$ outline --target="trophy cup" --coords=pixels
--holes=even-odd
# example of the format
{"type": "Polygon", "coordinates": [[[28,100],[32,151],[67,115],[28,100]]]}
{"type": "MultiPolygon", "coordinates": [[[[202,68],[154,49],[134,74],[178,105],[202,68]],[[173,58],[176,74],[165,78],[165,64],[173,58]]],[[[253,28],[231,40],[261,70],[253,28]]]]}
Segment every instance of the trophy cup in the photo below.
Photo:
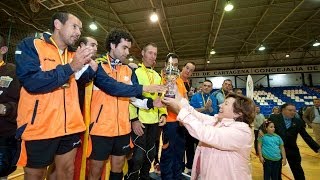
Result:
{"type": "Polygon", "coordinates": [[[177,66],[173,66],[172,63],[172,57],[170,57],[168,61],[168,63],[165,68],[165,85],[166,85],[168,89],[164,96],[166,97],[175,98],[175,95],[177,91],[176,79],[179,77],[179,70],[177,66]]]}

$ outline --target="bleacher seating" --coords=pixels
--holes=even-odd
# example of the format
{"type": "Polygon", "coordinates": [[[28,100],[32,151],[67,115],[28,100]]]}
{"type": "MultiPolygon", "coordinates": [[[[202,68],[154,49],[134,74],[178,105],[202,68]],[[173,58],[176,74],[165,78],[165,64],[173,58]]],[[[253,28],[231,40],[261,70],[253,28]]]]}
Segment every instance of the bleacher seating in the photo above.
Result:
{"type": "Polygon", "coordinates": [[[276,87],[259,89],[258,91],[254,91],[254,95],[253,98],[256,104],[260,106],[261,112],[263,114],[268,117],[274,106],[280,106],[286,103],[286,102],[295,104],[297,110],[305,106],[309,106],[313,105],[313,99],[318,98],[320,98],[320,94],[318,89],[309,88],[304,86],[300,87],[276,87]]]}

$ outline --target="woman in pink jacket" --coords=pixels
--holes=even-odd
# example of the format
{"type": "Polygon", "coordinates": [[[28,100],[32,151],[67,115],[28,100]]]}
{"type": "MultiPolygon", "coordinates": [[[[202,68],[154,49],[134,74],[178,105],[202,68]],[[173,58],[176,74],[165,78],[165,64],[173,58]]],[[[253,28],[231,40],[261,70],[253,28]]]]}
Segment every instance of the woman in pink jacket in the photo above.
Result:
{"type": "Polygon", "coordinates": [[[170,98],[164,98],[162,102],[178,113],[178,119],[184,125],[191,135],[200,141],[196,151],[191,175],[193,180],[211,180],[215,179],[224,180],[230,180],[234,179],[241,180],[247,180],[252,179],[251,175],[250,160],[250,154],[253,140],[250,125],[254,119],[254,112],[255,106],[252,100],[245,97],[234,94],[229,94],[224,103],[220,105],[220,109],[218,115],[210,116],[198,112],[190,106],[186,99],[179,100],[170,98]]]}

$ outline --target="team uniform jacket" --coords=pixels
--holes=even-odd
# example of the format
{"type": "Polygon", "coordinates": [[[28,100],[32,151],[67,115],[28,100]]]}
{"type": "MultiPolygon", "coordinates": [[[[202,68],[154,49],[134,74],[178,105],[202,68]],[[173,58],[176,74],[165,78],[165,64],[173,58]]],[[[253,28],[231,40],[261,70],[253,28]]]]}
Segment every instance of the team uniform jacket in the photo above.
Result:
{"type": "MultiPolygon", "coordinates": [[[[179,95],[179,96],[184,97],[186,97],[187,92],[186,88],[184,84],[184,82],[179,76],[176,81],[177,88],[179,95]]],[[[169,110],[168,113],[167,122],[176,122],[177,120],[177,114],[169,110]]]]}
{"type": "MultiPolygon", "coordinates": [[[[44,34],[44,39],[27,38],[23,40],[17,47],[15,54],[15,58],[17,67],[16,72],[22,86],[18,108],[17,125],[18,123],[17,137],[26,140],[36,140],[54,138],[84,131],[85,127],[79,105],[77,85],[74,73],[69,65],[75,53],[70,46],[68,48],[67,59],[68,63],[63,65],[59,56],[59,51],[55,45],[51,42],[49,34],[44,34]],[[68,88],[61,88],[66,83],[70,83],[68,88]]],[[[94,71],[89,67],[78,80],[88,82],[94,77],[94,71]]]]}
{"type": "MultiPolygon", "coordinates": [[[[154,124],[159,122],[159,118],[163,115],[167,115],[167,113],[166,108],[156,108],[156,107],[149,109],[141,109],[137,108],[131,104],[130,105],[130,120],[139,119],[142,123],[147,124],[154,124]]],[[[160,76],[157,72],[150,68],[143,68],[141,64],[139,66],[134,72],[137,78],[140,85],[148,85],[155,84],[159,85],[163,82],[160,76]],[[152,82],[149,81],[151,80],[152,82]]],[[[158,97],[158,93],[148,93],[144,92],[142,95],[145,97],[150,98],[154,100],[158,97]]]]}
{"type": "Polygon", "coordinates": [[[113,69],[108,63],[100,63],[99,65],[94,83],[95,87],[94,86],[91,105],[91,114],[90,135],[110,137],[125,135],[131,133],[131,125],[129,119],[129,109],[130,97],[141,96],[142,92],[142,86],[137,84],[136,78],[131,69],[126,65],[115,65],[113,69]],[[111,81],[110,77],[114,80],[118,81],[124,84],[113,84],[116,86],[110,86],[111,81]],[[127,86],[131,84],[134,86],[127,86]]]}

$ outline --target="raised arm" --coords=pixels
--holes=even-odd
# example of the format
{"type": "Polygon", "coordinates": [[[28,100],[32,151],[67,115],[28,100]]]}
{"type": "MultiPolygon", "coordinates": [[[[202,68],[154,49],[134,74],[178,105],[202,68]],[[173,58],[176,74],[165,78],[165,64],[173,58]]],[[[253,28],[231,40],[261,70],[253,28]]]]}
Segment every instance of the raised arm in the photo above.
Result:
{"type": "Polygon", "coordinates": [[[185,99],[184,99],[180,100],[180,102],[181,106],[185,108],[187,111],[193,115],[200,121],[207,124],[212,124],[216,122],[217,120],[217,118],[213,118],[212,116],[208,115],[202,113],[197,111],[196,109],[189,105],[188,101],[185,99]]]}
{"type": "Polygon", "coordinates": [[[59,65],[56,68],[49,71],[42,71],[37,51],[34,44],[35,38],[26,38],[18,45],[15,54],[16,65],[17,71],[16,69],[17,74],[22,86],[28,91],[32,93],[45,93],[50,92],[60,87],[64,84],[69,81],[69,77],[74,73],[70,65],[71,64],[59,65]]]}
{"type": "MultiPolygon", "coordinates": [[[[244,148],[246,145],[250,149],[252,137],[250,128],[239,124],[230,126],[220,127],[215,127],[212,125],[205,124],[200,120],[192,113],[186,109],[182,108],[178,115],[178,120],[182,122],[190,134],[190,135],[194,137],[200,141],[212,146],[218,149],[225,150],[236,150],[244,148]]],[[[195,109],[194,112],[199,113],[195,109]]],[[[217,117],[209,117],[214,119],[217,117]]]]}
{"type": "Polygon", "coordinates": [[[299,133],[303,139],[314,152],[318,153],[320,149],[320,147],[312,138],[306,131],[305,128],[304,129],[301,125],[299,133]]]}
{"type": "Polygon", "coordinates": [[[124,97],[132,97],[141,96],[143,90],[143,86],[138,84],[130,85],[123,83],[119,82],[108,75],[103,69],[101,65],[102,64],[99,64],[96,76],[94,83],[97,87],[106,93],[107,93],[113,96],[124,97]]]}

